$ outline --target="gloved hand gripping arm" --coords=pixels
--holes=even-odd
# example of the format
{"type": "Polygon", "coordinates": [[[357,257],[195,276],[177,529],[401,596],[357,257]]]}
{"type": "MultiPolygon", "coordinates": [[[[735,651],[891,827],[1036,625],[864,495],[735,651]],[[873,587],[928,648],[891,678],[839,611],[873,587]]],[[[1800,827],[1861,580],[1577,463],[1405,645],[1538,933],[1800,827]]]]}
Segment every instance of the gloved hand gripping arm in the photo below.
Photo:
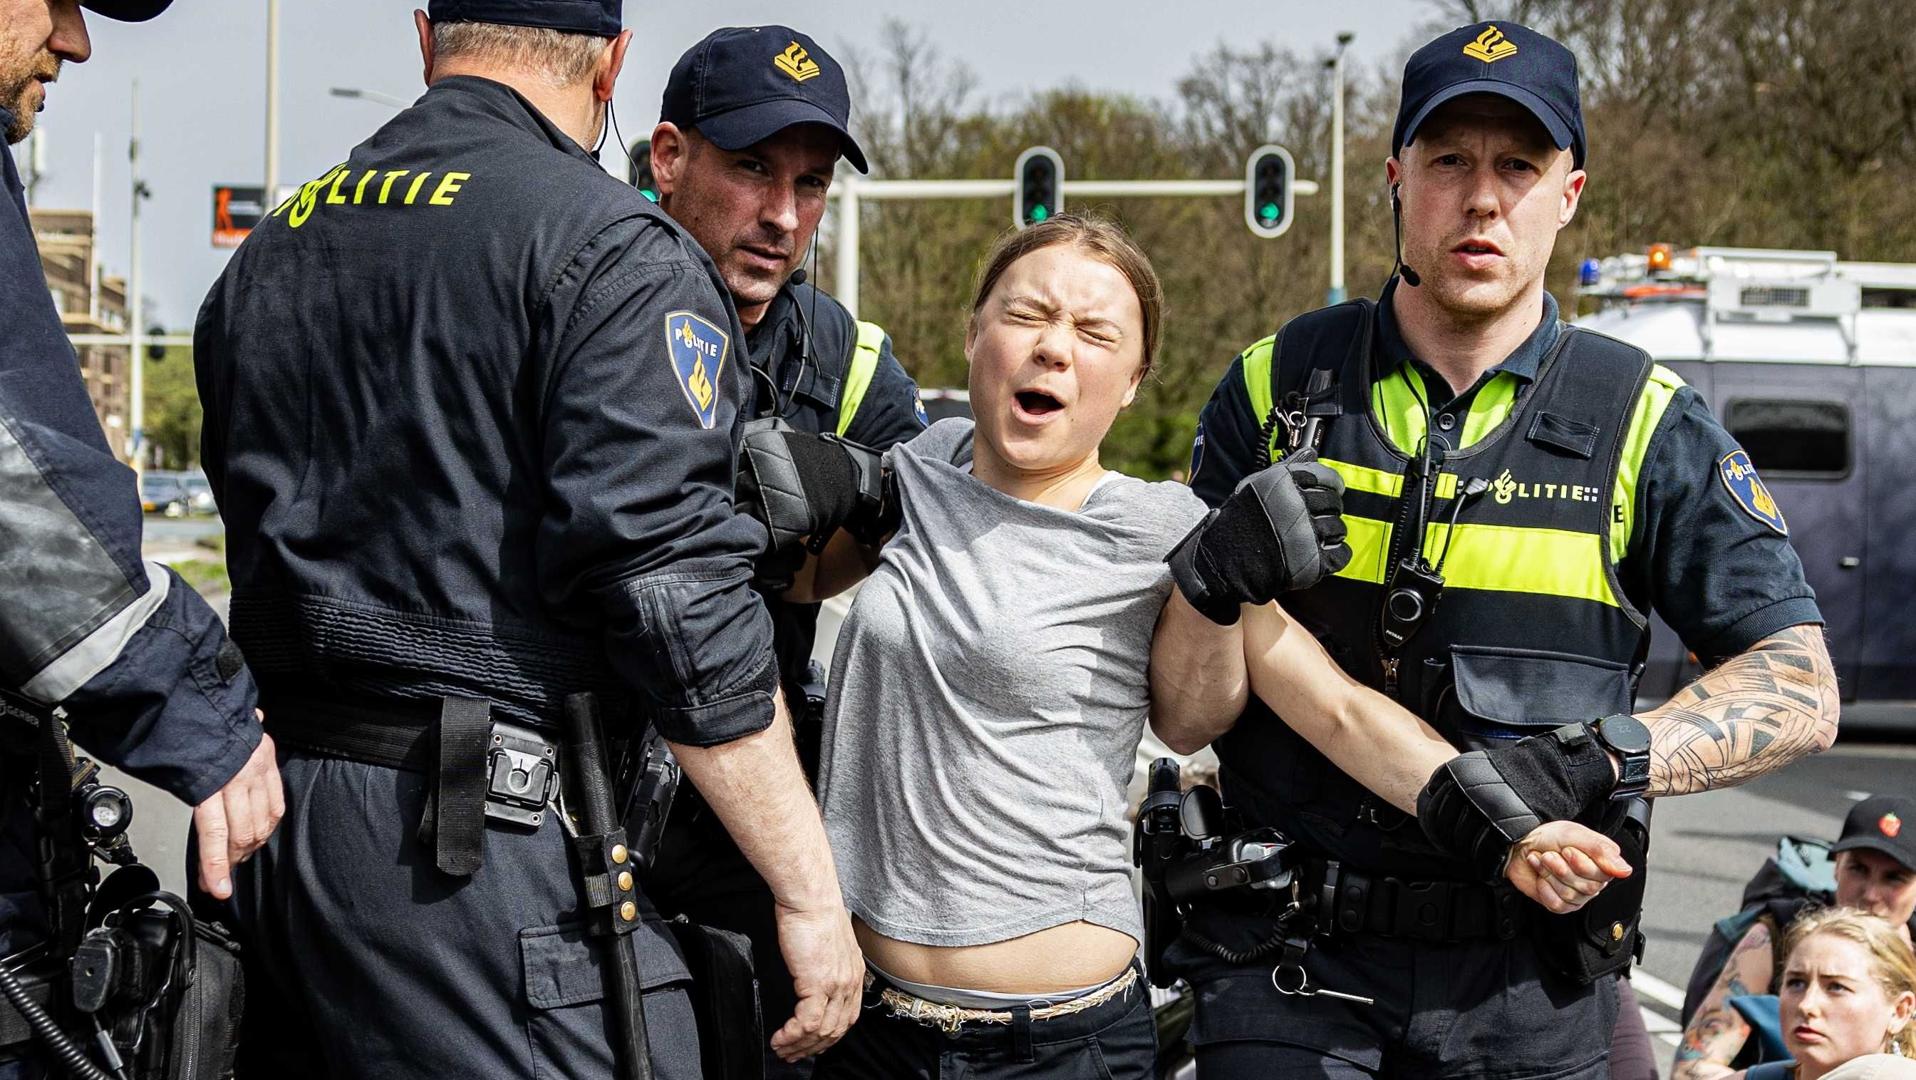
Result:
{"type": "Polygon", "coordinates": [[[1221,507],[1211,513],[1182,540],[1168,558],[1174,582],[1191,606],[1219,625],[1234,625],[1243,604],[1265,604],[1286,592],[1308,588],[1343,568],[1351,558],[1341,514],[1342,478],[1308,451],[1296,452],[1268,468],[1245,477],[1221,507]]]}
{"type": "Polygon", "coordinates": [[[1468,861],[1487,878],[1502,875],[1511,846],[1548,821],[1575,821],[1594,828],[1599,825],[1617,781],[1617,764],[1584,724],[1573,724],[1490,751],[1471,751],[1453,759],[1434,771],[1418,798],[1418,818],[1425,835],[1441,850],[1468,861]]]}
{"type": "Polygon", "coordinates": [[[781,554],[802,542],[812,553],[820,552],[838,529],[843,528],[865,545],[876,545],[898,527],[897,501],[879,452],[835,436],[813,434],[778,425],[747,431],[740,449],[736,502],[738,511],[756,518],[771,534],[770,552],[781,554]]]}

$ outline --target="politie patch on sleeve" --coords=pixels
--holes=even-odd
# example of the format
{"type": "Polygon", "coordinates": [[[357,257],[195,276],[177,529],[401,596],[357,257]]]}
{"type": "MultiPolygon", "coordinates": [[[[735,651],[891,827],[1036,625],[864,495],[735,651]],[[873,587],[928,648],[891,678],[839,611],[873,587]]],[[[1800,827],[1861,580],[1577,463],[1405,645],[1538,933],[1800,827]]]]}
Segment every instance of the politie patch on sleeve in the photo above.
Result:
{"type": "Polygon", "coordinates": [[[689,311],[674,311],[665,316],[665,332],[676,375],[687,400],[702,426],[707,429],[713,428],[717,418],[718,388],[729,350],[729,336],[709,321],[689,311]]]}
{"type": "Polygon", "coordinates": [[[1195,479],[1202,464],[1206,440],[1206,434],[1201,420],[1195,434],[1187,479],[1187,483],[1195,479]]]}
{"type": "Polygon", "coordinates": [[[1721,459],[1718,464],[1719,474],[1725,487],[1738,505],[1752,517],[1782,535],[1788,536],[1788,526],[1779,508],[1767,487],[1760,479],[1746,451],[1739,448],[1721,459]]]}

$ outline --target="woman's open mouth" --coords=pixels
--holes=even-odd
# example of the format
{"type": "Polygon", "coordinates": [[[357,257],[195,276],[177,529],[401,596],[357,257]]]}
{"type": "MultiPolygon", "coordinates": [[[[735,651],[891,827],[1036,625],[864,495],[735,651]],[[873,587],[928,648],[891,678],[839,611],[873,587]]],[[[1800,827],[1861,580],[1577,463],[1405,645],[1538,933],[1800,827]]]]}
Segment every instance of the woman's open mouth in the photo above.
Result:
{"type": "Polygon", "coordinates": [[[1022,390],[1014,395],[1015,410],[1019,417],[1029,422],[1042,422],[1053,416],[1060,414],[1065,408],[1063,402],[1051,394],[1041,390],[1022,390]]]}

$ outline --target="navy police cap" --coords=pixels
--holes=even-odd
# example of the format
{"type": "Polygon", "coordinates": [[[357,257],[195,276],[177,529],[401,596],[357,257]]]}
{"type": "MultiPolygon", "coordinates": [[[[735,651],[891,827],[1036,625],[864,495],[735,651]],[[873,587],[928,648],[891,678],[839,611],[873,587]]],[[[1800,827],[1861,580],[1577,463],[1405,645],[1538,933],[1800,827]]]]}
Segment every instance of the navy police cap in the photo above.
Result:
{"type": "Polygon", "coordinates": [[[429,0],[428,17],[433,22],[469,21],[538,28],[615,38],[622,30],[622,0],[429,0]]]}
{"type": "Polygon", "coordinates": [[[173,0],[82,0],[82,7],[107,18],[128,22],[139,22],[148,20],[160,14],[168,8],[173,0]]]}
{"type": "Polygon", "coordinates": [[[1501,96],[1524,106],[1543,124],[1557,148],[1571,150],[1575,167],[1583,167],[1586,147],[1575,57],[1566,47],[1544,35],[1513,22],[1484,22],[1458,28],[1417,49],[1406,64],[1392,147],[1394,156],[1413,140],[1418,127],[1440,106],[1465,94],[1486,93],[1501,96]]]}
{"type": "Polygon", "coordinates": [[[743,150],[794,124],[817,122],[841,135],[843,156],[862,173],[869,171],[866,158],[848,130],[851,104],[844,69],[808,36],[784,26],[732,27],[716,30],[686,52],[673,67],[663,97],[660,120],[693,129],[722,150],[743,150]]]}

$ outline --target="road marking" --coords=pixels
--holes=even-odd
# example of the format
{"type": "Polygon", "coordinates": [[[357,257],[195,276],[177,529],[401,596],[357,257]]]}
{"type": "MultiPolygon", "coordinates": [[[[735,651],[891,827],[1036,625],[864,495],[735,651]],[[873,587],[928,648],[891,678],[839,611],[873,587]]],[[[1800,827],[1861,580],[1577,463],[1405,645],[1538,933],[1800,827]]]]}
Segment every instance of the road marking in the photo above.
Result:
{"type": "Polygon", "coordinates": [[[1684,992],[1677,987],[1656,977],[1639,966],[1634,968],[1629,976],[1632,988],[1642,995],[1670,1009],[1681,1011],[1684,1001],[1684,992]]]}

